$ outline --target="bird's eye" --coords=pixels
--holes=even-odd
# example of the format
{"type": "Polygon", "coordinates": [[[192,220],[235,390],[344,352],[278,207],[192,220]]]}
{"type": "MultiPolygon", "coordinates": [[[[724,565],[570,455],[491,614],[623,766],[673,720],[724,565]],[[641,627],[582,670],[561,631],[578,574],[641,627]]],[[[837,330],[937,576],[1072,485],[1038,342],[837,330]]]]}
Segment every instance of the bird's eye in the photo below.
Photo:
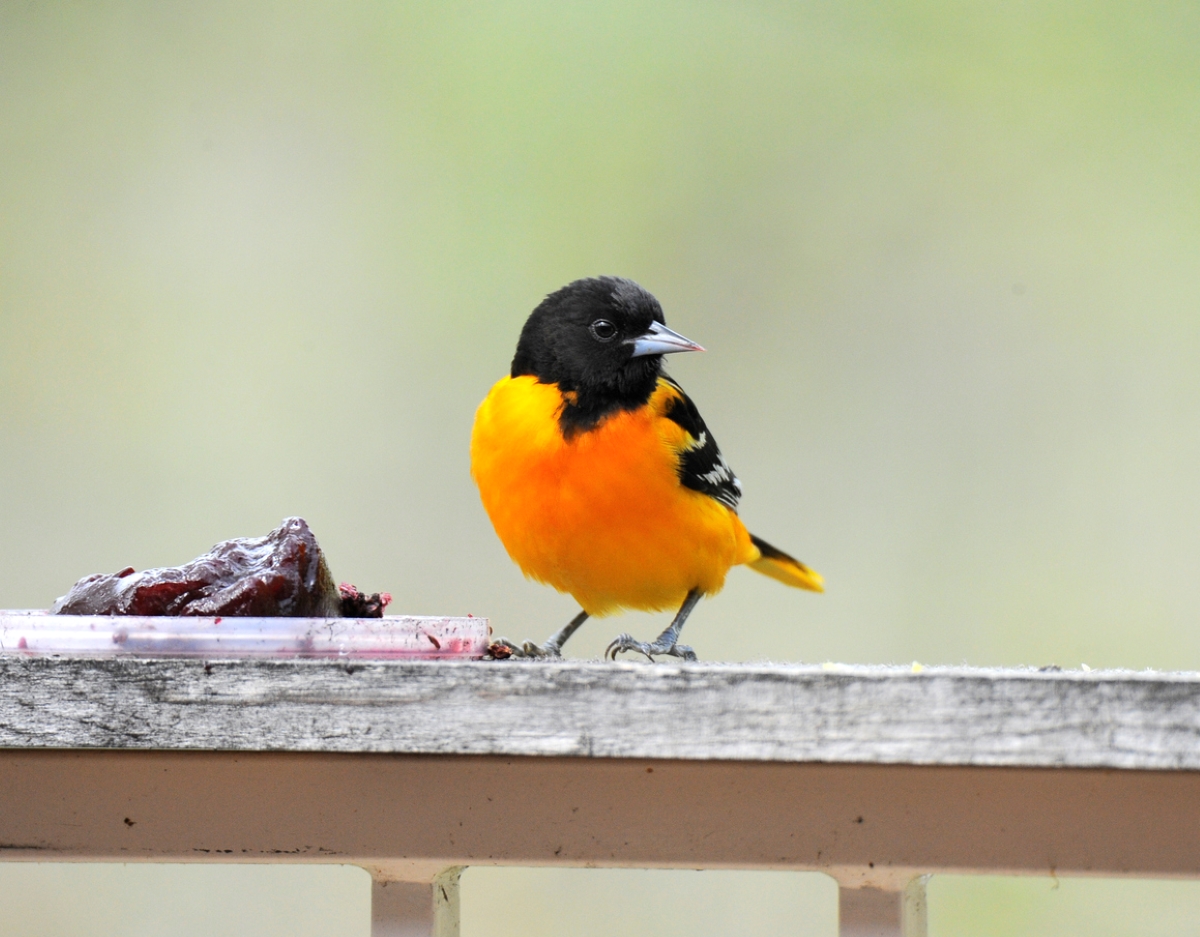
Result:
{"type": "Polygon", "coordinates": [[[589,329],[592,336],[597,340],[603,342],[611,341],[618,333],[617,327],[610,321],[603,319],[597,319],[590,324],[589,329]]]}

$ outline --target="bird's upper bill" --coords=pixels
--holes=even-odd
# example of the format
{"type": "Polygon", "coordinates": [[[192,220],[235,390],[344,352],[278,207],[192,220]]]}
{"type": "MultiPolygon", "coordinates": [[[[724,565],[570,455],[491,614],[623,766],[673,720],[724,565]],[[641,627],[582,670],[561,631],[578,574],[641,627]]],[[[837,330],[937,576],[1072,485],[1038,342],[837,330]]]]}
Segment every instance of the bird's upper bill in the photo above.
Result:
{"type": "Polygon", "coordinates": [[[626,340],[626,344],[632,344],[632,357],[650,355],[697,351],[701,352],[706,351],[703,347],[667,327],[656,320],[643,335],[626,340]]]}

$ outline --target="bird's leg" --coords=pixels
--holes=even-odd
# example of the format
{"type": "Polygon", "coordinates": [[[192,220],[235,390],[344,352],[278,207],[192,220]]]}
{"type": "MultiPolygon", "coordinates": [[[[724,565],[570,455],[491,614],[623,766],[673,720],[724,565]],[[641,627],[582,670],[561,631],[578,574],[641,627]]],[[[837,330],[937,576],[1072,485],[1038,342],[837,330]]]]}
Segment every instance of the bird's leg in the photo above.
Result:
{"type": "Polygon", "coordinates": [[[524,643],[523,650],[531,656],[540,656],[561,657],[561,648],[565,643],[586,620],[589,616],[588,612],[581,610],[570,622],[546,640],[540,647],[529,642],[524,643]],[[530,649],[534,649],[532,655],[530,649]]]}
{"type": "Polygon", "coordinates": [[[676,643],[682,627],[691,612],[702,596],[698,589],[693,589],[688,594],[669,627],[651,644],[637,641],[627,633],[619,636],[606,649],[606,657],[615,661],[617,654],[626,651],[635,651],[644,655],[653,662],[654,655],[672,656],[693,661],[698,658],[691,647],[676,643]]]}
{"type": "MultiPolygon", "coordinates": [[[[503,656],[525,658],[560,658],[562,646],[589,617],[589,612],[581,611],[568,624],[552,635],[541,646],[527,640],[519,646],[505,638],[500,638],[491,645],[491,649],[498,649],[507,653],[503,656]]],[[[497,657],[495,650],[492,650],[492,656],[497,657]]]]}

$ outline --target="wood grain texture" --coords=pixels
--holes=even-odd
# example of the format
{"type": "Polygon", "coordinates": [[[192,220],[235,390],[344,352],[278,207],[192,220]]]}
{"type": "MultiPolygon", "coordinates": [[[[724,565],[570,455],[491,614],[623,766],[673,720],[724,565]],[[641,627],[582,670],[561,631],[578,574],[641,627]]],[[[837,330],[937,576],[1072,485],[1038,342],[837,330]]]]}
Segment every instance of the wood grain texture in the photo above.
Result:
{"type": "Polygon", "coordinates": [[[885,764],[1200,770],[1200,674],[949,669],[929,668],[919,673],[897,668],[689,664],[470,662],[203,661],[162,659],[30,658],[0,656],[0,746],[9,748],[190,749],[217,751],[308,751],[885,764]]]}

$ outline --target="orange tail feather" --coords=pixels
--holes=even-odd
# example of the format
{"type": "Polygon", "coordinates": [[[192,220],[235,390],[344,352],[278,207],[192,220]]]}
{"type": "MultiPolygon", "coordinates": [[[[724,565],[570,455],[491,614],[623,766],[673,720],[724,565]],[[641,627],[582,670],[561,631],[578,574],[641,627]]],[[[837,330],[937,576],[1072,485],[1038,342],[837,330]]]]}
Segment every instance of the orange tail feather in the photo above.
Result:
{"type": "Polygon", "coordinates": [[[823,592],[823,577],[794,558],[751,534],[751,541],[760,553],[759,558],[748,563],[751,568],[762,574],[794,587],[816,592],[823,592]]]}

